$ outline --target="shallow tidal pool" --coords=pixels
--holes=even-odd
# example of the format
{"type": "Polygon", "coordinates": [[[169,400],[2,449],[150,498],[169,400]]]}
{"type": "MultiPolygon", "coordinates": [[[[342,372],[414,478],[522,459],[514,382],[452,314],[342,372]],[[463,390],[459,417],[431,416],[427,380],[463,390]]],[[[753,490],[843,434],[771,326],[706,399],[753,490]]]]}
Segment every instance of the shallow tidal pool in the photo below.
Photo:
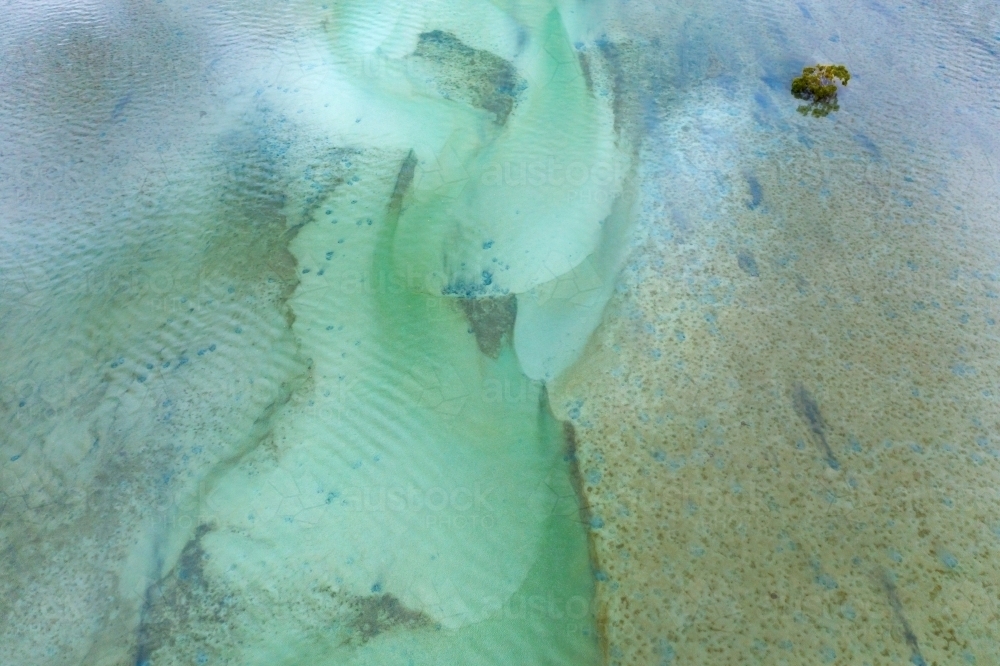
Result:
{"type": "Polygon", "coordinates": [[[177,0],[3,2],[0,56],[0,665],[361,664],[994,664],[1000,662],[1000,121],[1000,10],[994,2],[682,3],[646,0],[350,0],[188,3],[177,0]],[[843,62],[853,75],[828,117],[800,113],[788,85],[806,64],[843,62]]]}

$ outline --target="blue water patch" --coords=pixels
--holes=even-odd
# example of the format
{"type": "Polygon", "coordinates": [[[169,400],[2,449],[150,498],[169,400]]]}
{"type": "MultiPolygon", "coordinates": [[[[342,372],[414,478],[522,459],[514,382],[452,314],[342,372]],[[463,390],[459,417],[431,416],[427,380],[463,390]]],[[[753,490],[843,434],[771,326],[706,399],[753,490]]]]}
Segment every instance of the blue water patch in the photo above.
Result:
{"type": "Polygon", "coordinates": [[[747,203],[747,207],[752,210],[756,209],[762,202],[763,198],[763,189],[756,177],[751,174],[746,174],[745,177],[751,195],[751,199],[747,203]]]}
{"type": "Polygon", "coordinates": [[[675,650],[669,641],[663,638],[659,639],[656,651],[660,659],[659,662],[659,666],[668,666],[673,663],[676,657],[676,653],[675,650]]]}
{"type": "Polygon", "coordinates": [[[976,370],[974,367],[961,363],[956,363],[951,366],[951,372],[957,376],[964,377],[976,375],[976,370]]]}
{"type": "Polygon", "coordinates": [[[828,574],[824,573],[816,577],[816,582],[823,587],[828,590],[836,589],[838,585],[834,578],[828,574]]]}
{"type": "Polygon", "coordinates": [[[889,18],[897,18],[895,13],[890,9],[877,0],[868,0],[867,3],[869,8],[882,15],[889,18]]]}
{"type": "MultiPolygon", "coordinates": [[[[760,65],[765,73],[760,78],[771,90],[783,96],[789,96],[791,79],[801,74],[801,71],[808,63],[798,58],[775,58],[770,48],[759,51],[760,65]]],[[[781,53],[789,53],[793,51],[788,42],[787,38],[782,34],[775,35],[783,44],[785,48],[781,53]]]]}
{"type": "Polygon", "coordinates": [[[881,152],[873,140],[863,133],[858,132],[853,135],[853,139],[867,151],[877,160],[881,160],[882,158],[881,152]]]}
{"type": "Polygon", "coordinates": [[[759,91],[754,94],[754,99],[758,106],[770,116],[776,116],[779,111],[768,95],[761,91],[759,91]]]}
{"type": "Polygon", "coordinates": [[[131,101],[132,97],[132,93],[130,92],[118,99],[112,110],[111,117],[112,122],[116,122],[122,119],[125,109],[131,101]]]}

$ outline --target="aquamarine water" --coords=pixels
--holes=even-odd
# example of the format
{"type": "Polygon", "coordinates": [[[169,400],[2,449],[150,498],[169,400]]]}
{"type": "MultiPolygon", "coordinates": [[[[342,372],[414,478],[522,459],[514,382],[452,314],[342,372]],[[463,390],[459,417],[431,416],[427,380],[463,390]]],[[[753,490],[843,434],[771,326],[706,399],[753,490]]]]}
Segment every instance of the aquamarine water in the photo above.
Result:
{"type": "Polygon", "coordinates": [[[1000,254],[997,150],[1000,14],[991,2],[915,4],[581,2],[574,0],[262,2],[97,1],[4,3],[0,45],[0,664],[349,664],[994,663],[1000,654],[995,583],[1000,565],[997,258],[1000,254]],[[854,74],[831,117],[800,116],[786,88],[804,64],[842,61],[854,74]]]}

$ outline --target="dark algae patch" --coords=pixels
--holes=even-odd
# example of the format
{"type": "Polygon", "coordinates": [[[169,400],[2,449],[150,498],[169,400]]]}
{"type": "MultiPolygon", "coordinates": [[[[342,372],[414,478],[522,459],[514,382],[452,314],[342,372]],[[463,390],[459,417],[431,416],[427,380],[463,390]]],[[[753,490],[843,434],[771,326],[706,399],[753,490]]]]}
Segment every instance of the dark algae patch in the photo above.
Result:
{"type": "Polygon", "coordinates": [[[589,525],[592,517],[590,507],[586,500],[584,480],[580,471],[577,453],[578,445],[575,427],[571,421],[562,422],[565,447],[565,457],[570,467],[570,480],[578,499],[580,508],[580,519],[582,524],[589,525]]]}
{"type": "Polygon", "coordinates": [[[207,557],[201,541],[213,528],[202,524],[185,546],[172,572],[163,580],[150,586],[147,591],[138,637],[135,662],[137,666],[148,666],[155,663],[154,655],[160,650],[174,649],[180,645],[202,646],[208,652],[215,652],[212,627],[224,627],[228,625],[233,614],[241,612],[243,606],[232,596],[220,592],[205,575],[204,566],[207,557]]]}
{"type": "Polygon", "coordinates": [[[407,608],[392,594],[384,593],[379,595],[352,597],[348,604],[353,613],[348,625],[352,633],[347,642],[355,644],[363,644],[382,634],[397,628],[409,630],[434,626],[431,618],[424,613],[407,608]]]}
{"type": "Polygon", "coordinates": [[[826,425],[818,405],[814,398],[802,385],[798,383],[793,390],[793,400],[796,412],[807,424],[814,439],[824,453],[828,465],[834,469],[839,469],[839,463],[833,453],[826,436],[826,425]]]}
{"type": "Polygon", "coordinates": [[[518,95],[526,86],[526,82],[518,76],[516,68],[512,64],[489,51],[473,49],[450,33],[439,30],[435,30],[421,34],[413,56],[437,64],[435,82],[439,91],[449,98],[460,100],[494,114],[496,125],[504,125],[515,105],[518,95]]]}
{"type": "Polygon", "coordinates": [[[203,279],[245,284],[264,283],[264,287],[277,292],[277,300],[283,305],[298,284],[297,262],[287,247],[323,200],[345,181],[349,170],[343,165],[356,151],[329,146],[313,149],[271,128],[272,121],[265,113],[258,122],[228,133],[218,140],[215,149],[224,167],[218,202],[218,226],[206,234],[206,246],[198,272],[203,279]]]}
{"type": "MultiPolygon", "coordinates": [[[[232,651],[233,629],[241,623],[240,615],[272,600],[264,592],[233,589],[204,571],[208,556],[202,544],[202,538],[212,530],[211,526],[201,525],[183,549],[175,566],[165,578],[148,588],[135,654],[135,666],[152,666],[164,652],[191,659],[190,663],[206,663],[198,659],[221,658],[232,651]]],[[[339,635],[334,638],[342,647],[357,648],[384,634],[397,630],[412,630],[436,627],[435,623],[425,613],[407,608],[392,594],[353,595],[327,588],[303,595],[302,606],[328,618],[328,629],[339,635]]]]}
{"type": "Polygon", "coordinates": [[[516,295],[511,294],[500,297],[464,298],[457,299],[459,304],[469,322],[471,330],[475,335],[480,352],[491,358],[497,358],[505,340],[510,341],[513,335],[513,329],[517,312],[516,295]]]}
{"type": "Polygon", "coordinates": [[[390,200],[388,208],[389,214],[398,217],[402,207],[403,198],[411,185],[414,177],[417,161],[415,153],[411,150],[403,162],[397,175],[397,179],[390,200]]]}
{"type": "MultiPolygon", "coordinates": [[[[588,502],[584,479],[580,469],[578,455],[578,442],[575,427],[571,421],[562,421],[565,457],[569,465],[570,481],[578,502],[580,523],[586,526],[590,525],[594,514],[588,502]]],[[[607,655],[608,651],[607,627],[608,619],[606,608],[602,607],[597,607],[593,618],[597,641],[602,654],[607,655]]],[[[592,530],[587,530],[588,557],[592,571],[596,574],[599,570],[596,541],[592,530]]],[[[548,400],[546,391],[545,398],[546,407],[548,400]]]]}

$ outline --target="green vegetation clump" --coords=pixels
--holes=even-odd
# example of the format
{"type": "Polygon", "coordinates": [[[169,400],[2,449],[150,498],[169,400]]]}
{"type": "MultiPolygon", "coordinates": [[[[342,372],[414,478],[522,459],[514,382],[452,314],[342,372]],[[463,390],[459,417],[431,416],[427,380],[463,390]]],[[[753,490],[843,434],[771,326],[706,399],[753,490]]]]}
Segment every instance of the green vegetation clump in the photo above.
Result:
{"type": "Polygon", "coordinates": [[[837,96],[838,89],[837,81],[846,86],[850,78],[850,74],[844,65],[818,65],[811,67],[805,67],[802,72],[802,76],[793,79],[791,86],[791,92],[794,97],[808,101],[808,104],[799,106],[797,110],[804,115],[810,114],[816,117],[823,117],[834,111],[838,111],[837,96]]]}

